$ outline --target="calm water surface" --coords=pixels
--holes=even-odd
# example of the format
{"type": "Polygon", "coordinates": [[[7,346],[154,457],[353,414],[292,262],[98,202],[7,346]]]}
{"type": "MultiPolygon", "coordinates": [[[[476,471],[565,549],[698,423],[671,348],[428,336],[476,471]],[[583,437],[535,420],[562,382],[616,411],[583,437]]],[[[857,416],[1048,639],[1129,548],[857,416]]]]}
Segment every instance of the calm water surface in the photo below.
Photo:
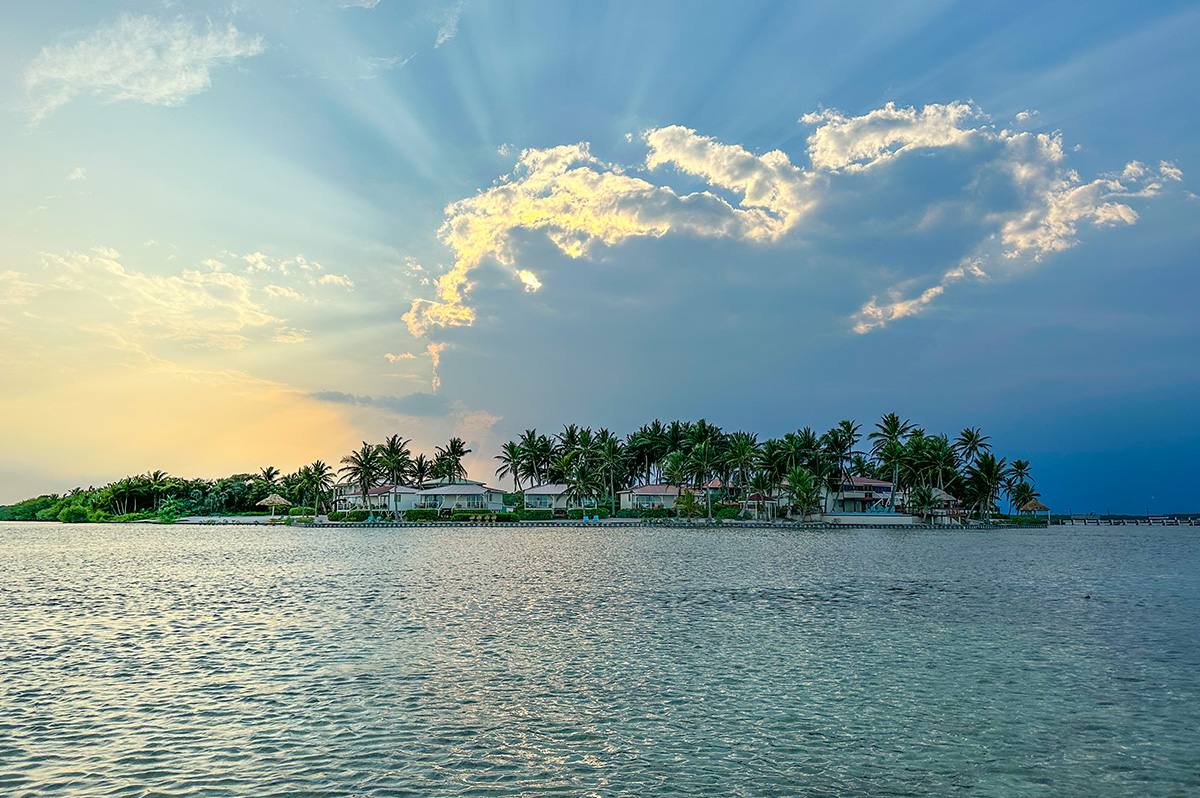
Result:
{"type": "Polygon", "coordinates": [[[665,529],[381,530],[0,524],[0,794],[16,796],[459,796],[562,795],[847,796],[1200,796],[1200,537],[1193,529],[1084,529],[988,533],[707,531],[665,529]]]}

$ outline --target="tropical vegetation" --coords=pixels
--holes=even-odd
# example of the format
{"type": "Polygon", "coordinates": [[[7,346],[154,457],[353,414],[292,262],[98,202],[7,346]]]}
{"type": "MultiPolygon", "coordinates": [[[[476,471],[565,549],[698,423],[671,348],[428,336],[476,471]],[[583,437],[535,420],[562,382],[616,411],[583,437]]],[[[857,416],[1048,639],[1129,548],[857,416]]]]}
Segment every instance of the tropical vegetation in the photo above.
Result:
{"type": "MultiPolygon", "coordinates": [[[[703,419],[696,421],[653,421],[622,437],[607,429],[570,424],[554,435],[530,429],[500,447],[494,476],[515,486],[517,507],[524,488],[551,483],[563,484],[572,502],[619,515],[618,492],[643,483],[675,486],[680,510],[685,516],[730,517],[768,497],[786,496],[784,511],[805,519],[829,510],[851,477],[870,477],[894,483],[891,502],[902,496],[908,511],[926,514],[949,496],[976,517],[991,519],[1006,499],[1011,513],[1038,497],[1029,460],[1003,458],[993,451],[991,437],[971,426],[952,436],[933,433],[890,412],[869,428],[847,419],[820,433],[808,426],[762,441],[753,431],[727,431],[703,419]]],[[[396,434],[379,443],[366,442],[340,459],[336,468],[318,460],[287,474],[272,466],[213,480],[180,478],[161,471],[126,477],[100,487],[78,488],[64,495],[50,494],[0,508],[0,520],[93,521],[151,519],[172,520],[182,516],[266,513],[259,503],[273,493],[318,515],[331,511],[334,483],[346,484],[365,501],[370,489],[382,485],[424,486],[466,480],[465,458],[473,451],[457,436],[428,455],[411,450],[411,440],[396,434]]]]}

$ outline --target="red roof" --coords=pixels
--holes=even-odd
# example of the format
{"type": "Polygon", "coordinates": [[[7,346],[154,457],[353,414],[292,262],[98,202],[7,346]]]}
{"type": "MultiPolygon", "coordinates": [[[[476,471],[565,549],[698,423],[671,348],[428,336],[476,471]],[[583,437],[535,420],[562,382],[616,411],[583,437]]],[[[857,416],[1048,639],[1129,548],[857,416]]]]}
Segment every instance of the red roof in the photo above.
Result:
{"type": "Polygon", "coordinates": [[[844,484],[867,486],[883,486],[892,487],[891,481],[879,480],[865,477],[849,476],[844,484]]]}

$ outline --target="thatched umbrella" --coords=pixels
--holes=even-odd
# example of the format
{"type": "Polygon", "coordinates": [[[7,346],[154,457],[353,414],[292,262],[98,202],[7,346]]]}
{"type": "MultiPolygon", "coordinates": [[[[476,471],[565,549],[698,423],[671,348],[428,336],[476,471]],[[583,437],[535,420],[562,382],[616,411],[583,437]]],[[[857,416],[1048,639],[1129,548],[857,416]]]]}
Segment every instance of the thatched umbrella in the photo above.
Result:
{"type": "Polygon", "coordinates": [[[290,507],[292,503],[277,494],[273,494],[257,503],[258,506],[265,506],[271,508],[271,516],[274,517],[275,508],[280,507],[290,507]]]}
{"type": "Polygon", "coordinates": [[[1021,513],[1030,513],[1047,512],[1047,526],[1050,527],[1050,519],[1049,508],[1038,500],[1033,498],[1020,508],[1021,513]]]}

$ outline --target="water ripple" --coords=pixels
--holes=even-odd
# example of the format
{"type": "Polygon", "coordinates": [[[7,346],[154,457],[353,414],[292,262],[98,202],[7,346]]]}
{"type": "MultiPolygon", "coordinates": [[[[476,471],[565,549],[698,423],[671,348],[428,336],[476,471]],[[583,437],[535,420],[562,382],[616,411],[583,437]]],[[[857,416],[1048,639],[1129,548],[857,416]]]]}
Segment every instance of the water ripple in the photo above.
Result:
{"type": "Polygon", "coordinates": [[[884,531],[812,533],[662,529],[537,529],[321,530],[5,524],[0,595],[0,794],[16,796],[126,796],[957,795],[1143,796],[1200,794],[1200,643],[1200,544],[1186,531],[935,533],[884,531]]]}

